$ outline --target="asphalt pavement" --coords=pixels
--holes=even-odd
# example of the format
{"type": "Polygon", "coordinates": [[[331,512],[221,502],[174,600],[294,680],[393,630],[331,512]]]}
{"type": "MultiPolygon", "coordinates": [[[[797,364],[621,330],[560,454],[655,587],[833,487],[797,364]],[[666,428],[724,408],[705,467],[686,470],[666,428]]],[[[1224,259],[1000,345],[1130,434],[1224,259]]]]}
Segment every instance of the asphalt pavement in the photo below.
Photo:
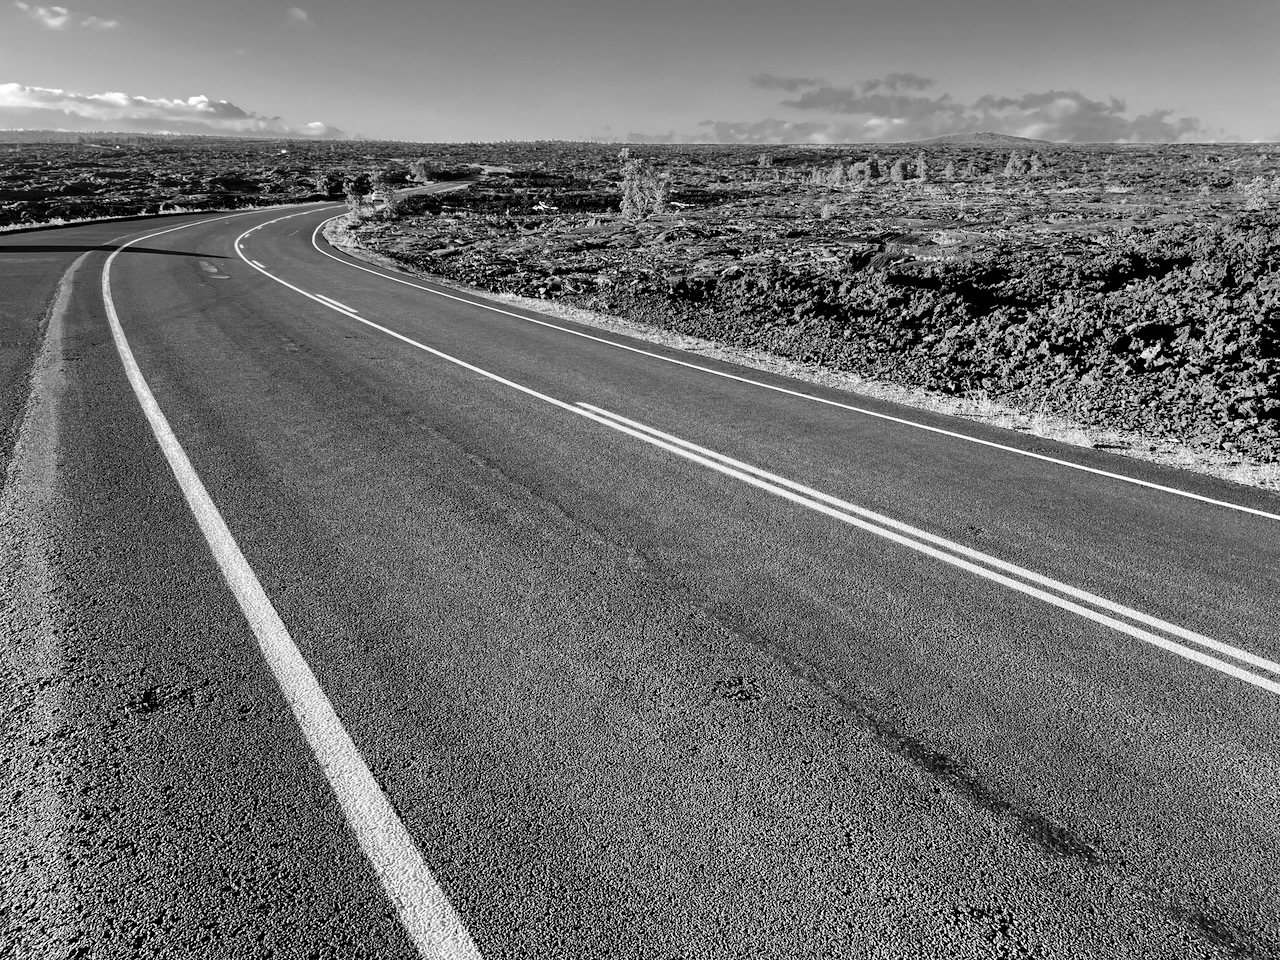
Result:
{"type": "Polygon", "coordinates": [[[878,402],[536,314],[364,264],[330,248],[315,231],[337,209],[317,207],[76,227],[0,236],[0,353],[6,473],[0,493],[8,783],[0,957],[1269,957],[1280,948],[1280,497],[1205,477],[878,402]]]}

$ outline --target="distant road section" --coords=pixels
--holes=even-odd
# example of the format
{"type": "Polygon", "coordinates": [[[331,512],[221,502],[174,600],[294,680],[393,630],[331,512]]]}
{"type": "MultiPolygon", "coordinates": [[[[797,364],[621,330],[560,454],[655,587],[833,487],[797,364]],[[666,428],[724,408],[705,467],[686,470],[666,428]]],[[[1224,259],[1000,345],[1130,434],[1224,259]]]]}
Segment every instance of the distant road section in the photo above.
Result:
{"type": "Polygon", "coordinates": [[[11,957],[595,957],[1280,956],[1280,496],[882,403],[528,313],[354,261],[317,238],[334,205],[0,235],[0,399],[8,428],[0,506],[0,587],[5,593],[5,804],[0,939],[11,957]]]}

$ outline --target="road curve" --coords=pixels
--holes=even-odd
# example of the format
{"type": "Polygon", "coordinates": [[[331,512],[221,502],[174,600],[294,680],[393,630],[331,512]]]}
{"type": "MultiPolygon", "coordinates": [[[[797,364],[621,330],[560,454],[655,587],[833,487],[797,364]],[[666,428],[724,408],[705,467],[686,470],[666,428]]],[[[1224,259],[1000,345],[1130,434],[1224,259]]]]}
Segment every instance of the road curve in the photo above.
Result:
{"type": "Polygon", "coordinates": [[[11,803],[4,817],[2,956],[553,957],[1280,956],[1280,497],[1227,483],[881,403],[527,313],[354,261],[315,238],[332,205],[0,236],[6,473],[0,503],[6,621],[5,724],[11,803]]]}

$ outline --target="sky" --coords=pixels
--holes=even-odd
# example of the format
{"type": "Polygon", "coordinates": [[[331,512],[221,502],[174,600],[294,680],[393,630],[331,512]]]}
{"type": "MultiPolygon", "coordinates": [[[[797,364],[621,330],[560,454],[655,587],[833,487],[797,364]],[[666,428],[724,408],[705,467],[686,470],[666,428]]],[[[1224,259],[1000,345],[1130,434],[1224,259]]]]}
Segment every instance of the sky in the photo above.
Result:
{"type": "Polygon", "coordinates": [[[376,138],[427,142],[549,139],[660,142],[887,142],[982,130],[1063,141],[1280,140],[1280,0],[735,0],[301,0],[302,6],[256,0],[66,0],[72,5],[0,0],[0,127],[376,138]]]}

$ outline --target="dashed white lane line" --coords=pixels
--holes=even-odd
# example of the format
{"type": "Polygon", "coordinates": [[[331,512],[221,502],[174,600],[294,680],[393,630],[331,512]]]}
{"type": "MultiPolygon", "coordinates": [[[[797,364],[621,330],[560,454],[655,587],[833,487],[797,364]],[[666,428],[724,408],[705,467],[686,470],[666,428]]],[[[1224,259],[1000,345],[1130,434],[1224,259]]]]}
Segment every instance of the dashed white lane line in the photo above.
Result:
{"type": "Polygon", "coordinates": [[[302,654],[294,642],[169,425],[140,370],[126,338],[112,298],[109,270],[118,253],[135,243],[194,225],[188,224],[139,237],[122,245],[107,258],[102,277],[102,293],[109,324],[128,380],[225,579],[257,639],[260,649],[342,808],[348,824],[395,907],[402,924],[421,956],[430,960],[477,960],[481,956],[464,924],[433,877],[419,850],[365,763],[302,654]]]}
{"type": "MultiPolygon", "coordinates": [[[[324,304],[349,318],[450,363],[573,414],[581,416],[750,485],[1026,595],[1275,694],[1280,694],[1280,682],[1239,666],[1244,663],[1280,676],[1280,664],[982,553],[819,492],[589,404],[573,405],[429,346],[362,316],[324,304]],[[1099,611],[1106,610],[1234,658],[1240,663],[1229,662],[1099,611]],[[1031,584],[1014,578],[1009,572],[1029,579],[1031,584]]],[[[319,298],[263,269],[263,274],[290,289],[323,304],[319,298]]]]}
{"type": "Polygon", "coordinates": [[[255,260],[251,260],[250,263],[254,266],[260,269],[265,269],[264,265],[259,262],[260,261],[255,260]]]}
{"type": "MultiPolygon", "coordinates": [[[[722,378],[747,384],[782,394],[861,414],[866,416],[1068,468],[1271,520],[1280,521],[1280,514],[1250,507],[1034,452],[830,399],[682,360],[540,319],[506,310],[496,306],[439,290],[363,266],[333,255],[321,247],[318,240],[320,230],[334,217],[319,224],[312,234],[312,245],[321,254],[351,268],[441,297],[627,351],[722,378]]],[[[260,226],[264,227],[278,221],[269,221],[260,226]]],[[[293,214],[280,220],[303,214],[293,214]]]]}

